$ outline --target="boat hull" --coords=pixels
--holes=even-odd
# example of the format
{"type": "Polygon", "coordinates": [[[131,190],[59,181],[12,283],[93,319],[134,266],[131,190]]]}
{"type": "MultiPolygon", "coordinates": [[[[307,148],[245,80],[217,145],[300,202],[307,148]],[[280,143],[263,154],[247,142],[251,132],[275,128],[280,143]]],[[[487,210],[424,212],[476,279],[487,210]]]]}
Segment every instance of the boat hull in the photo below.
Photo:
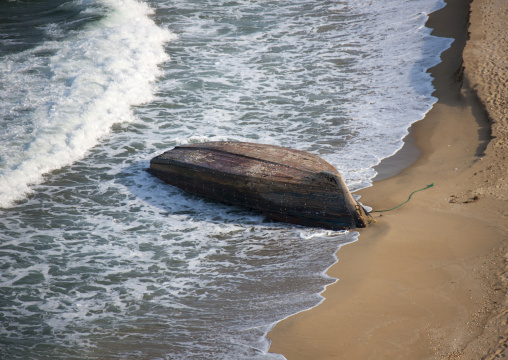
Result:
{"type": "Polygon", "coordinates": [[[352,197],[340,175],[333,166],[315,155],[305,152],[276,146],[233,142],[211,142],[177,147],[152,159],[148,172],[169,184],[191,193],[233,205],[246,207],[260,211],[270,218],[280,221],[307,226],[338,230],[365,227],[370,221],[370,217],[352,197]]]}

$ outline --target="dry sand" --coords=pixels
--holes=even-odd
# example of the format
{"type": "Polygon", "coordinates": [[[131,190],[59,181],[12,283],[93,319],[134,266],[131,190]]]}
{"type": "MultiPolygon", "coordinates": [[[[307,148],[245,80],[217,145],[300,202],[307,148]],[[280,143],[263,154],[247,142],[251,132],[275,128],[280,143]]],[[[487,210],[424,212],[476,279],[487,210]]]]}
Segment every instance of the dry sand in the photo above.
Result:
{"type": "Polygon", "coordinates": [[[453,37],[457,40],[443,55],[441,64],[432,69],[438,101],[425,119],[411,126],[411,135],[423,153],[416,163],[392,178],[375,182],[374,186],[359,192],[364,203],[376,209],[387,209],[405,201],[411,192],[434,182],[434,187],[415,194],[409,203],[394,211],[376,214],[377,224],[362,230],[357,242],[342,247],[338,253],[339,261],[327,274],[340,279],[323,293],[325,301],[317,307],[293,316],[279,323],[269,335],[272,342],[270,351],[283,354],[288,359],[493,359],[503,356],[508,345],[508,317],[506,241],[508,237],[507,131],[508,91],[508,47],[507,42],[508,0],[473,0],[469,27],[470,39],[467,38],[469,3],[464,0],[448,0],[446,7],[432,14],[427,25],[439,36],[453,37]]]}

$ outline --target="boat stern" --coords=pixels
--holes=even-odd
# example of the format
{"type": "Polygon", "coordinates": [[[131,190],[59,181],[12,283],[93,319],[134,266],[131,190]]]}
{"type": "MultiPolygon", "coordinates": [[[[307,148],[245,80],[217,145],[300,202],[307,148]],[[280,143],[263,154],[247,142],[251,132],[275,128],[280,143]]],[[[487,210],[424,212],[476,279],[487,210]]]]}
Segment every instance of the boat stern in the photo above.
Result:
{"type": "Polygon", "coordinates": [[[356,227],[360,228],[364,228],[368,226],[370,224],[375,222],[375,221],[371,215],[367,212],[363,206],[357,203],[356,208],[356,210],[353,215],[355,220],[356,226],[356,227]]]}

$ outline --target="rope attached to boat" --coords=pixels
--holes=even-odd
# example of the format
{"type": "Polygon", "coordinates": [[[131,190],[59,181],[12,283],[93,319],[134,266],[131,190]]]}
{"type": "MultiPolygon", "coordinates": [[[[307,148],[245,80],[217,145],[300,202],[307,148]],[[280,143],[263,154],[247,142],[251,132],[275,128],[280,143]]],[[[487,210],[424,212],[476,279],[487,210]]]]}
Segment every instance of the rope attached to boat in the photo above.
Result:
{"type": "Polygon", "coordinates": [[[423,188],[412,192],[407,200],[399,205],[393,208],[384,210],[380,210],[370,211],[370,213],[379,212],[385,212],[394,210],[402,206],[408,202],[409,202],[413,194],[417,192],[422,191],[434,186],[434,183],[432,183],[423,188]]]}

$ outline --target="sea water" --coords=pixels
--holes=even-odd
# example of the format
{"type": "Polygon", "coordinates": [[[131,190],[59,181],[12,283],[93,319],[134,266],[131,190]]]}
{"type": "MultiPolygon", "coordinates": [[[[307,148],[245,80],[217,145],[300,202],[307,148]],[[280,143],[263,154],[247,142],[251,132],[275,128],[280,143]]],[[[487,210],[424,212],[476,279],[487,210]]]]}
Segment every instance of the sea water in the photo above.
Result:
{"type": "Polygon", "coordinates": [[[338,280],[326,276],[326,269],[337,261],[335,253],[340,246],[358,239],[358,233],[320,230],[267,221],[258,213],[199,198],[162,183],[144,171],[152,157],[179,144],[216,140],[233,140],[275,144],[313,152],[336,166],[352,191],[369,186],[375,173],[372,167],[399,149],[410,125],[423,117],[433,104],[431,77],[426,70],[439,62],[439,55],[452,40],[433,37],[424,25],[429,13],[443,6],[442,0],[313,0],[167,0],[142,2],[134,0],[54,0],[41,2],[1,1],[0,12],[0,359],[283,359],[282,355],[269,353],[268,331],[280,320],[321,303],[324,287],[338,280]]]}

